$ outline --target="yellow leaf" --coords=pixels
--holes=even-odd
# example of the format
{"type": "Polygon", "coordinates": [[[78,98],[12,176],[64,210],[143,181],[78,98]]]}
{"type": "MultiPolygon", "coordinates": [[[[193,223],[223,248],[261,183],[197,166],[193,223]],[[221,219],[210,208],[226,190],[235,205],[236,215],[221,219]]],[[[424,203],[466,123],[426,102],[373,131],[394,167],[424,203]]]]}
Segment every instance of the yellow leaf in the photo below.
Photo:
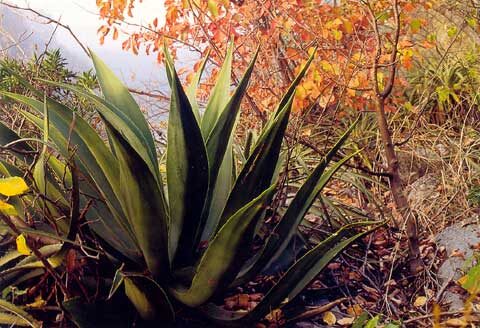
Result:
{"type": "Polygon", "coordinates": [[[159,169],[161,173],[166,173],[167,169],[166,170],[166,165],[164,164],[160,164],[159,169]]]}
{"type": "Polygon", "coordinates": [[[336,18],[335,20],[329,21],[325,24],[325,27],[328,29],[337,28],[344,23],[342,21],[340,18],[336,18]]]}
{"type": "Polygon", "coordinates": [[[444,324],[448,327],[466,327],[468,323],[464,320],[460,318],[453,318],[444,322],[444,324]]]}
{"type": "Polygon", "coordinates": [[[18,214],[14,206],[5,202],[1,200],[0,201],[0,212],[1,212],[5,215],[11,215],[15,216],[18,215],[18,214]]]}
{"type": "Polygon", "coordinates": [[[15,196],[23,194],[27,191],[29,190],[29,189],[22,177],[7,177],[9,178],[4,178],[0,179],[0,194],[7,196],[15,196]]]}
{"type": "Polygon", "coordinates": [[[16,239],[16,243],[17,249],[20,254],[26,255],[30,255],[31,253],[31,251],[26,242],[26,239],[24,235],[20,234],[16,239]]]}
{"type": "Polygon", "coordinates": [[[340,41],[342,39],[343,35],[342,31],[338,30],[334,29],[336,30],[332,30],[332,34],[335,40],[340,41]]]}
{"type": "Polygon", "coordinates": [[[216,1],[212,0],[208,0],[208,8],[214,19],[215,18],[219,15],[217,14],[219,14],[216,1]]]}
{"type": "Polygon", "coordinates": [[[345,29],[346,33],[350,34],[353,33],[353,24],[349,21],[345,21],[343,22],[343,26],[345,29]]]}
{"type": "Polygon", "coordinates": [[[341,71],[340,65],[337,63],[333,63],[332,65],[333,73],[339,75],[341,71]]]}
{"type": "Polygon", "coordinates": [[[56,268],[61,265],[64,259],[64,257],[60,254],[62,253],[58,253],[58,254],[47,259],[48,263],[54,268],[56,268]]]}
{"type": "Polygon", "coordinates": [[[42,299],[41,295],[38,295],[32,303],[26,304],[27,307],[32,308],[41,308],[46,305],[46,301],[42,299]]]}
{"type": "Polygon", "coordinates": [[[327,325],[332,326],[337,322],[335,315],[330,311],[326,311],[323,316],[323,320],[327,325]]]}
{"type": "Polygon", "coordinates": [[[357,62],[361,60],[363,58],[363,54],[359,52],[357,52],[352,55],[352,60],[357,62]]]}
{"type": "Polygon", "coordinates": [[[468,279],[468,275],[465,275],[463,276],[456,281],[461,285],[462,285],[466,283],[468,279]]]}
{"type": "Polygon", "coordinates": [[[312,131],[311,129],[307,129],[303,131],[302,132],[302,136],[309,137],[307,136],[311,136],[312,132],[312,131]]]}
{"type": "Polygon", "coordinates": [[[306,98],[307,96],[307,90],[302,86],[301,86],[297,88],[296,92],[296,96],[297,98],[302,100],[306,98]]]}
{"type": "Polygon", "coordinates": [[[316,84],[312,81],[311,80],[307,80],[307,81],[303,83],[303,86],[307,91],[316,88],[316,84]]]}
{"type": "Polygon", "coordinates": [[[284,29],[289,32],[291,30],[295,23],[291,18],[290,18],[286,20],[283,24],[284,29]]]}
{"type": "Polygon", "coordinates": [[[322,77],[318,70],[314,69],[316,70],[313,70],[313,80],[317,83],[322,81],[322,77]]]}
{"type": "Polygon", "coordinates": [[[433,324],[433,328],[441,328],[440,322],[441,316],[441,308],[438,304],[434,304],[433,309],[433,320],[434,320],[433,324]]]}
{"type": "Polygon", "coordinates": [[[384,80],[385,76],[383,72],[378,72],[377,76],[378,84],[379,89],[383,89],[384,87],[384,80]]]}
{"type": "Polygon", "coordinates": [[[333,72],[334,70],[332,66],[328,61],[324,60],[323,59],[320,63],[320,64],[322,68],[325,72],[333,72]]]}
{"type": "Polygon", "coordinates": [[[419,298],[418,296],[414,302],[414,306],[416,307],[420,307],[424,306],[427,302],[427,297],[423,296],[419,296],[419,298]]]}

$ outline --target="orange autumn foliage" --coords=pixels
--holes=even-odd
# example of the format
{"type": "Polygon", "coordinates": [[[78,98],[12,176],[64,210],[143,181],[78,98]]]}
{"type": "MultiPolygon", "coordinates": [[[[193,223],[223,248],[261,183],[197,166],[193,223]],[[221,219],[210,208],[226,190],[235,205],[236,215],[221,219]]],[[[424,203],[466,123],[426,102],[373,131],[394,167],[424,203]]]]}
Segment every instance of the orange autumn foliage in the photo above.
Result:
{"type": "MultiPolygon", "coordinates": [[[[318,48],[316,60],[297,92],[294,107],[297,112],[309,107],[315,100],[321,110],[333,108],[341,101],[343,108],[358,110],[370,110],[373,86],[371,79],[371,71],[376,41],[371,22],[366,13],[365,2],[355,1],[285,0],[165,0],[164,24],[160,24],[157,17],[150,24],[125,34],[122,47],[135,53],[142,49],[148,54],[155,53],[158,61],[162,61],[161,47],[166,40],[174,54],[177,49],[185,47],[204,56],[209,48],[214,74],[221,62],[229,39],[233,38],[236,44],[234,70],[238,75],[243,72],[257,45],[261,44],[261,53],[256,66],[255,77],[250,87],[248,106],[256,112],[269,111],[286,88],[314,48],[318,48]]],[[[418,15],[419,10],[428,10],[432,4],[426,0],[402,0],[400,4],[402,24],[399,52],[400,70],[412,69],[417,47],[425,47],[433,43],[417,37],[426,23],[418,15]]],[[[101,40],[108,35],[118,38],[118,26],[122,26],[127,16],[135,15],[134,7],[142,5],[140,0],[96,0],[104,24],[99,31],[101,40]]],[[[379,64],[387,62],[393,48],[389,38],[393,28],[391,0],[377,0],[370,3],[385,38],[379,64]]],[[[212,84],[205,81],[201,96],[205,96],[212,84]]],[[[193,72],[187,71],[185,79],[191,78],[193,72]]],[[[400,77],[396,83],[407,83],[400,77]]],[[[200,58],[194,69],[199,68],[200,58]]],[[[382,83],[381,75],[378,83],[382,83]]]]}

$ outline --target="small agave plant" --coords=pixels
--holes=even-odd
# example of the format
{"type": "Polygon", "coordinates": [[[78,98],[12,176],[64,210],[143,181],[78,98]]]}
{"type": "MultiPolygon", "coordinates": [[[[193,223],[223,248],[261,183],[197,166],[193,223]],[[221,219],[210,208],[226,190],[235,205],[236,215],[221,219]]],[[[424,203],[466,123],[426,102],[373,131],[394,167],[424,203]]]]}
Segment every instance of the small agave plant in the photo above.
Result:
{"type": "MultiPolygon", "coordinates": [[[[274,111],[237,175],[234,169],[237,165],[233,150],[234,131],[242,100],[245,95],[257,56],[255,55],[235,90],[231,93],[232,46],[230,45],[216,83],[204,111],[199,110],[195,94],[206,60],[188,87],[183,87],[175,70],[172,59],[166,50],[166,70],[171,91],[166,157],[166,175],[161,174],[157,151],[149,126],[133,97],[122,83],[98,57],[91,53],[103,97],[79,87],[50,81],[54,86],[71,91],[94,104],[105,126],[108,142],[71,109],[33,89],[23,78],[16,76],[37,98],[1,91],[2,95],[28,106],[33,110],[21,112],[26,118],[44,132],[44,143],[55,148],[56,153],[76,164],[63,164],[53,156],[47,156],[48,147],[44,149],[34,168],[34,182],[47,196],[73,208],[58,230],[61,238],[74,238],[79,209],[90,203],[86,218],[105,251],[119,267],[111,285],[110,296],[118,294],[121,288],[144,320],[174,321],[174,305],[196,308],[220,325],[250,326],[275,309],[284,305],[285,301],[294,299],[319,273],[333,259],[349,245],[367,232],[355,232],[358,227],[371,224],[367,222],[355,223],[342,228],[308,251],[288,269],[254,309],[247,313],[227,312],[210,302],[229,288],[250,280],[281,256],[294,236],[301,221],[323,188],[338,169],[355,154],[351,154],[330,165],[332,159],[346,140],[353,126],[343,135],[309,175],[272,231],[266,238],[262,248],[252,257],[251,245],[276,190],[277,180],[276,169],[281,166],[280,154],[296,88],[314,58],[312,54],[274,111]],[[69,202],[57,181],[79,186],[78,202],[69,202]]],[[[15,143],[18,148],[30,150],[29,143],[1,124],[0,139],[2,145],[15,143]]],[[[82,300],[73,299],[64,301],[64,308],[71,312],[77,325],[84,326],[85,318],[75,318],[82,300]]],[[[3,162],[3,175],[15,175],[14,168],[3,162]]],[[[34,161],[25,150],[18,158],[28,164],[34,161]]],[[[58,258],[58,251],[47,255],[58,258]]]]}

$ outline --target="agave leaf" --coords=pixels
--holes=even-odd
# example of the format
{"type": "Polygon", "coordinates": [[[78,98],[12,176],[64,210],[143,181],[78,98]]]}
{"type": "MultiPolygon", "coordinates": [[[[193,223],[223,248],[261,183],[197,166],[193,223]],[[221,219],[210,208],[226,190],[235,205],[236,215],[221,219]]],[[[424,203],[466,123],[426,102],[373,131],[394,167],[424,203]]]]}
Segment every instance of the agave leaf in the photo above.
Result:
{"type": "Polygon", "coordinates": [[[356,124],[353,124],[341,137],[316,167],[295,195],[285,213],[274,229],[261,251],[261,254],[247,272],[243,273],[244,277],[242,280],[248,279],[257,274],[280,256],[288,245],[297,231],[299,225],[321,191],[333,176],[344,163],[357,154],[356,152],[342,159],[325,172],[325,170],[338,151],[345,142],[356,124]]]}
{"type": "Polygon", "coordinates": [[[29,326],[35,328],[39,328],[41,327],[41,323],[36,320],[32,317],[29,314],[19,307],[15,305],[4,300],[0,299],[0,308],[3,310],[13,314],[14,315],[20,320],[29,326]]]}
{"type": "Polygon", "coordinates": [[[265,296],[259,304],[250,312],[246,316],[243,320],[249,322],[253,322],[262,318],[272,310],[280,306],[282,302],[286,299],[290,301],[296,297],[338,254],[355,241],[371,231],[368,231],[359,233],[342,241],[339,241],[355,227],[373,224],[373,222],[361,222],[344,227],[308,252],[293,265],[272,288],[265,296]]]}
{"type": "Polygon", "coordinates": [[[106,101],[92,94],[70,85],[51,83],[71,90],[89,99],[97,105],[97,110],[108,127],[111,141],[113,132],[115,136],[115,151],[121,151],[119,165],[120,179],[115,182],[116,192],[125,213],[130,223],[126,228],[132,228],[135,238],[147,260],[147,264],[154,275],[157,275],[168,270],[168,266],[162,265],[167,251],[163,244],[167,237],[166,226],[168,217],[161,179],[155,154],[151,154],[151,148],[143,146],[149,140],[125,113],[106,101]],[[142,201],[142,191],[138,184],[132,185],[138,179],[144,179],[139,181],[153,200],[153,207],[142,201]],[[133,197],[128,196],[128,188],[134,188],[133,197]],[[154,229],[147,228],[150,223],[153,223],[154,229]],[[155,240],[154,233],[158,233],[155,240]],[[137,203],[131,200],[137,199],[137,203]]]}
{"type": "Polygon", "coordinates": [[[62,181],[66,187],[67,188],[71,188],[72,184],[72,173],[66,164],[65,164],[57,158],[53,156],[49,156],[48,161],[48,165],[52,170],[60,181],[62,181]]]}
{"type": "Polygon", "coordinates": [[[1,257],[0,258],[0,269],[6,265],[24,256],[19,252],[17,250],[13,250],[8,252],[1,257]]]}
{"type": "MultiPolygon", "coordinates": [[[[11,273],[17,273],[18,271],[22,271],[40,268],[44,268],[44,265],[42,261],[27,257],[27,258],[23,260],[29,259],[28,263],[24,263],[21,261],[16,265],[11,268],[4,270],[0,272],[0,277],[2,277],[2,284],[9,279],[11,279],[11,273]]],[[[47,259],[53,268],[57,268],[61,263],[63,259],[63,254],[57,253],[47,259]]]]}
{"type": "Polygon", "coordinates": [[[275,185],[272,185],[257,197],[243,207],[229,219],[214,237],[204,254],[196,270],[191,286],[187,290],[181,287],[171,288],[170,291],[180,302],[192,307],[198,306],[208,301],[217,290],[228,285],[232,276],[234,277],[239,266],[237,262],[242,257],[242,253],[249,250],[244,244],[244,238],[249,236],[248,232],[255,226],[258,219],[264,208],[271,198],[275,190],[275,185]]]}
{"type": "Polygon", "coordinates": [[[45,173],[45,156],[47,156],[47,152],[48,150],[47,146],[49,139],[49,115],[48,108],[46,102],[46,96],[44,96],[44,100],[43,107],[44,108],[43,115],[43,145],[42,150],[38,159],[33,169],[33,174],[34,180],[37,185],[37,187],[41,193],[47,195],[47,185],[45,173]]]}
{"type": "MultiPolygon", "coordinates": [[[[38,260],[34,257],[28,256],[17,264],[11,268],[4,270],[0,272],[0,291],[9,286],[15,285],[32,278],[40,276],[45,273],[44,265],[43,262],[38,260]]],[[[62,252],[50,256],[47,260],[53,268],[57,268],[62,262],[64,258],[65,254],[62,252]]]]}
{"type": "MultiPolygon", "coordinates": [[[[90,51],[102,92],[107,102],[124,114],[123,116],[119,115],[119,117],[126,117],[138,128],[136,133],[138,133],[140,139],[144,141],[144,146],[150,157],[150,161],[145,161],[154,168],[152,172],[157,178],[160,181],[159,171],[156,150],[152,135],[147,122],[137,103],[126,87],[116,76],[106,64],[92,51],[90,51]]],[[[134,147],[137,151],[139,150],[134,147]]]]}
{"type": "Polygon", "coordinates": [[[309,251],[294,264],[287,271],[280,279],[269,291],[258,305],[252,310],[244,315],[238,313],[225,311],[215,306],[209,305],[204,310],[212,319],[224,324],[232,324],[240,326],[249,326],[260,320],[266,315],[276,308],[281,307],[283,302],[292,300],[342,251],[355,241],[373,230],[374,229],[356,234],[344,240],[343,237],[348,236],[354,228],[369,225],[377,224],[379,222],[358,222],[346,226],[336,232],[309,251]]]}
{"type": "MultiPolygon", "coordinates": [[[[78,231],[80,220],[81,213],[80,212],[80,200],[79,177],[79,172],[74,159],[72,159],[70,164],[71,170],[71,176],[72,180],[70,202],[70,220],[68,230],[66,237],[69,240],[75,240],[78,231]]],[[[71,248],[72,245],[69,243],[64,243],[62,246],[62,251],[66,251],[71,248]]]]}
{"type": "MultiPolygon", "coordinates": [[[[47,173],[45,169],[46,162],[46,158],[48,156],[49,128],[49,113],[45,96],[43,104],[43,143],[42,150],[33,168],[33,173],[32,171],[33,178],[38,190],[41,194],[46,195],[48,198],[58,202],[65,206],[69,205],[61,191],[57,188],[56,183],[53,183],[47,179],[47,173]]],[[[47,209],[53,216],[58,217],[60,216],[58,210],[49,201],[40,201],[43,209],[47,209]]],[[[65,233],[67,229],[67,222],[62,220],[55,222],[61,232],[65,233]]]]}
{"type": "Polygon", "coordinates": [[[18,286],[24,282],[41,276],[45,274],[45,269],[43,268],[40,268],[36,269],[32,269],[20,275],[15,279],[8,283],[9,286],[18,286]]]}
{"type": "MultiPolygon", "coordinates": [[[[12,152],[16,157],[25,162],[29,165],[33,162],[34,158],[34,149],[30,147],[29,143],[22,141],[14,144],[12,147],[14,150],[18,150],[21,152],[12,152]]],[[[5,145],[18,140],[21,138],[17,134],[5,125],[4,123],[0,122],[0,145],[5,145]]]]}
{"type": "Polygon", "coordinates": [[[212,189],[214,194],[209,197],[204,209],[202,220],[204,224],[201,236],[197,236],[197,240],[202,241],[206,241],[210,239],[215,231],[233,185],[233,180],[234,160],[232,148],[233,140],[233,134],[227,144],[225,155],[217,175],[216,181],[214,187],[209,189],[209,194],[212,189]]]}
{"type": "Polygon", "coordinates": [[[106,127],[111,137],[120,168],[118,177],[120,185],[122,189],[122,197],[121,199],[145,259],[147,266],[155,278],[164,280],[169,278],[168,236],[167,227],[168,219],[167,212],[162,196],[162,191],[147,165],[137,153],[132,148],[128,142],[106,121],[106,127]]]}
{"type": "MultiPolygon", "coordinates": [[[[37,269],[41,269],[43,274],[44,270],[44,267],[42,262],[38,260],[36,256],[31,255],[27,256],[22,255],[23,259],[22,259],[17,263],[13,266],[6,269],[0,271],[0,291],[7,287],[11,285],[13,281],[17,280],[37,269]]],[[[42,255],[47,258],[51,265],[55,268],[59,266],[63,258],[63,254],[57,255],[61,248],[61,244],[42,246],[39,250],[42,255]]],[[[8,264],[11,262],[7,262],[8,264]]]]}
{"type": "Polygon", "coordinates": [[[293,94],[289,101],[266,132],[263,142],[257,144],[255,149],[240,173],[229,196],[226,206],[216,230],[220,229],[229,217],[252,199],[256,197],[271,184],[273,175],[278,161],[284,134],[286,129],[293,99],[293,94]]]}
{"type": "Polygon", "coordinates": [[[190,83],[187,87],[185,91],[191,105],[192,109],[199,126],[201,122],[201,117],[198,103],[196,99],[196,94],[200,80],[205,68],[207,62],[209,58],[210,50],[208,51],[204,58],[200,64],[200,66],[197,71],[194,75],[190,83]]]}
{"type": "MultiPolygon", "coordinates": [[[[67,243],[81,248],[90,252],[98,252],[99,250],[74,241],[57,235],[57,234],[51,232],[43,231],[37,228],[17,227],[17,228],[21,233],[34,236],[41,237],[45,237],[49,239],[56,240],[59,242],[67,243]]],[[[0,223],[1,228],[7,227],[7,225],[0,223]]],[[[53,250],[56,252],[57,245],[55,245],[53,250]]],[[[0,268],[2,261],[0,257],[0,268]]],[[[49,245],[47,246],[52,247],[53,245],[49,245]]]]}
{"type": "Polygon", "coordinates": [[[254,134],[256,133],[252,130],[247,132],[246,140],[244,149],[243,154],[244,160],[246,161],[250,156],[253,146],[253,141],[255,137],[254,134]]]}
{"type": "MultiPolygon", "coordinates": [[[[114,195],[107,181],[104,180],[105,175],[112,173],[110,171],[102,171],[98,164],[104,166],[107,162],[101,162],[102,154],[108,157],[111,153],[103,143],[87,144],[92,146],[93,152],[91,152],[75,132],[75,128],[71,135],[71,142],[77,145],[76,149],[77,155],[78,165],[84,175],[88,176],[90,171],[92,173],[91,177],[95,182],[99,181],[96,188],[90,186],[88,182],[82,183],[81,189],[90,195],[97,196],[101,199],[105,197],[106,205],[102,202],[98,202],[87,212],[86,217],[91,222],[91,227],[98,235],[100,239],[111,245],[108,249],[110,253],[123,256],[134,262],[141,262],[139,257],[140,253],[133,231],[129,225],[126,218],[116,195],[114,195]],[[99,163],[95,162],[95,159],[91,158],[94,154],[98,154],[99,163]],[[107,151],[109,154],[103,154],[102,151],[107,151]],[[121,251],[120,255],[116,250],[121,251]]],[[[64,135],[54,125],[50,127],[50,134],[51,138],[56,144],[59,150],[65,157],[69,156],[68,141],[64,135]]],[[[20,112],[31,122],[42,130],[42,120],[35,116],[27,112],[20,112]]],[[[117,174],[114,182],[116,191],[118,194],[120,187],[117,174]]],[[[57,175],[62,174],[64,170],[59,166],[57,175]]],[[[88,136],[87,130],[80,131],[88,136]]],[[[112,159],[112,165],[118,164],[112,159]]],[[[118,258],[123,261],[123,257],[118,258]]],[[[48,161],[51,162],[52,156],[48,161]]]]}
{"type": "MultiPolygon", "coordinates": [[[[230,99],[221,113],[213,129],[207,139],[206,145],[210,167],[210,179],[209,186],[214,186],[214,188],[210,187],[205,208],[205,212],[202,218],[202,226],[205,226],[201,234],[208,240],[217,226],[226,203],[232,186],[232,179],[233,153],[232,149],[234,128],[240,108],[241,102],[246,92],[248,85],[258,54],[257,50],[233,95],[230,99]],[[224,140],[228,140],[227,144],[224,140]]],[[[200,236],[197,235],[197,241],[200,236]]]]}
{"type": "Polygon", "coordinates": [[[175,70],[173,62],[165,47],[167,73],[172,91],[168,125],[167,148],[167,179],[170,210],[170,253],[175,265],[184,266],[191,264],[195,252],[198,245],[195,237],[202,228],[200,220],[204,207],[207,194],[209,177],[208,169],[209,165],[205,146],[200,128],[175,70]]]}
{"type": "Polygon", "coordinates": [[[0,312],[0,325],[6,325],[10,327],[32,327],[30,323],[26,321],[22,318],[16,315],[2,312],[0,312]]]}
{"type": "Polygon", "coordinates": [[[201,127],[202,133],[205,139],[209,136],[229,99],[231,81],[231,77],[233,53],[233,41],[228,47],[226,55],[221,69],[218,75],[216,83],[210,95],[202,120],[202,125],[201,127]]]}
{"type": "Polygon", "coordinates": [[[152,174],[155,178],[157,183],[161,186],[161,177],[156,156],[156,155],[149,146],[149,137],[143,133],[142,128],[137,126],[133,120],[123,111],[103,98],[99,97],[94,94],[74,85],[39,79],[43,82],[48,84],[69,90],[86,99],[96,106],[97,112],[101,115],[104,120],[108,121],[110,125],[115,128],[130,145],[133,149],[147,165],[152,174]]]}
{"type": "Polygon", "coordinates": [[[142,275],[137,275],[125,274],[124,281],[125,294],[136,308],[142,319],[149,321],[156,320],[160,320],[164,323],[166,323],[174,321],[175,316],[173,308],[165,292],[154,280],[142,275]]]}
{"type": "MultiPolygon", "coordinates": [[[[73,117],[73,111],[61,104],[50,99],[47,100],[50,112],[51,137],[64,157],[68,158],[69,154],[67,144],[67,140],[76,145],[77,160],[82,163],[83,167],[87,170],[84,174],[91,177],[97,186],[99,191],[113,214],[116,222],[111,222],[111,224],[117,224],[127,233],[134,244],[138,244],[129,225],[128,221],[118,198],[120,194],[120,186],[118,182],[118,163],[109,149],[97,133],[88,123],[78,116],[73,117]]],[[[12,99],[22,103],[41,113],[43,112],[43,103],[34,99],[11,93],[0,91],[0,93],[12,99]]],[[[21,113],[42,129],[42,124],[35,120],[33,114],[21,113]]]]}
{"type": "MultiPolygon", "coordinates": [[[[138,258],[138,252],[131,248],[135,245],[131,240],[122,228],[118,227],[110,213],[101,202],[97,202],[93,208],[87,214],[87,219],[92,222],[92,228],[100,234],[101,239],[106,240],[112,244],[114,249],[122,250],[125,255],[131,260],[136,261],[138,258]],[[101,213],[96,213],[98,209],[101,213]],[[105,220],[109,222],[105,225],[105,220]],[[100,217],[102,221],[97,220],[100,217]]],[[[53,156],[49,156],[48,163],[59,179],[65,181],[67,188],[71,185],[71,175],[67,170],[66,166],[53,156]]],[[[49,193],[49,198],[60,200],[63,205],[68,206],[68,203],[63,196],[56,185],[55,179],[51,177],[49,172],[47,172],[47,190],[49,193]]],[[[68,156],[68,150],[66,149],[67,141],[56,129],[54,124],[50,129],[53,135],[52,139],[57,141],[57,143],[63,151],[64,156],[68,156]]],[[[20,139],[17,135],[6,127],[0,124],[1,133],[4,142],[10,142],[20,139]]],[[[24,100],[27,104],[38,110],[45,110],[44,104],[38,101],[23,97],[19,100],[24,100]]],[[[44,121],[29,113],[21,111],[25,116],[43,131],[44,121]]],[[[13,197],[10,202],[15,206],[18,213],[23,217],[24,209],[22,201],[17,197],[13,197]]],[[[19,174],[22,173],[8,163],[1,163],[2,173],[8,175],[15,171],[19,174]]],[[[84,182],[81,189],[85,191],[90,195],[95,195],[98,193],[90,187],[84,182]]],[[[33,157],[33,153],[28,153],[20,159],[30,163],[29,157],[33,157]]],[[[25,151],[30,152],[33,150],[25,143],[20,143],[25,151]]],[[[75,134],[73,131],[72,136],[72,141],[75,142],[75,134]]],[[[44,174],[39,173],[42,181],[43,181],[44,174]]],[[[88,156],[81,156],[84,159],[88,156]]],[[[63,230],[67,229],[66,224],[63,230]]],[[[102,198],[99,194],[97,198],[102,198]]],[[[23,197],[29,198],[29,195],[23,197]]],[[[83,128],[82,131],[87,132],[83,128]]]]}
{"type": "MultiPolygon", "coordinates": [[[[65,199],[62,193],[59,189],[54,179],[50,175],[43,171],[43,175],[40,166],[36,164],[34,167],[33,172],[34,178],[40,179],[41,174],[41,181],[38,182],[42,184],[42,189],[45,189],[47,185],[49,193],[45,193],[50,199],[58,201],[65,206],[68,204],[65,199]]],[[[22,141],[23,142],[16,142],[13,148],[22,151],[23,153],[14,152],[19,160],[24,162],[28,165],[32,164],[34,157],[34,151],[27,143],[22,141]]],[[[15,132],[11,130],[2,123],[0,123],[0,142],[4,145],[21,139],[15,132]]],[[[23,218],[23,206],[18,197],[15,197],[13,203],[17,211],[23,218]]],[[[5,174],[7,170],[14,170],[18,172],[17,176],[25,174],[5,162],[2,166],[5,174]]],[[[51,204],[47,203],[49,210],[57,216],[60,216],[55,208],[51,204]]],[[[66,226],[64,220],[58,222],[60,230],[64,230],[66,226]]],[[[41,162],[43,157],[41,155],[38,162],[41,162]]],[[[44,150],[46,147],[46,142],[44,142],[44,150]]]]}
{"type": "Polygon", "coordinates": [[[111,299],[121,286],[123,285],[125,276],[122,271],[124,266],[123,263],[122,265],[116,272],[113,279],[109,293],[107,299],[111,299]]]}
{"type": "Polygon", "coordinates": [[[291,107],[295,93],[295,89],[298,85],[305,74],[308,68],[313,60],[315,52],[313,52],[309,59],[295,79],[282,99],[275,113],[267,124],[257,142],[255,147],[239,175],[230,194],[217,229],[220,228],[227,218],[250,199],[256,196],[259,192],[267,187],[272,181],[273,176],[278,160],[282,142],[291,111],[291,107]]]}

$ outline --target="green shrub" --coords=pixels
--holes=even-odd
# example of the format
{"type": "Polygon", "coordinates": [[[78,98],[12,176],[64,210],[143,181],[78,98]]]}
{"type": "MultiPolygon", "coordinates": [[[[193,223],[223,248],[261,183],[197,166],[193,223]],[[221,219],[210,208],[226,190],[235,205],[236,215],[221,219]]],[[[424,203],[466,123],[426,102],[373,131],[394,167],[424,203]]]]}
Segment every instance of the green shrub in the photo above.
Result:
{"type": "MultiPolygon", "coordinates": [[[[121,287],[144,320],[174,320],[173,303],[200,309],[212,319],[224,324],[248,325],[261,319],[273,309],[282,306],[284,301],[293,299],[337,255],[366,232],[355,233],[356,228],[371,224],[367,222],[353,223],[342,228],[311,249],[292,265],[251,312],[229,314],[209,302],[229,288],[255,277],[270,263],[280,256],[296,233],[298,226],[316,198],[335,172],[356,153],[351,154],[329,166],[333,157],[345,142],[353,125],[340,139],[310,174],[261,248],[254,257],[250,256],[254,237],[265,216],[277,186],[276,168],[282,164],[279,158],[296,87],[313,59],[313,55],[289,88],[250,152],[238,176],[234,176],[233,134],[241,103],[254,67],[255,56],[234,92],[230,96],[230,79],[233,47],[230,47],[205,111],[201,113],[195,100],[195,92],[203,67],[185,90],[182,86],[171,59],[166,51],[167,74],[172,92],[169,116],[165,176],[161,172],[156,149],[148,124],[134,99],[123,84],[97,56],[92,56],[103,97],[74,85],[55,82],[48,82],[53,86],[70,91],[93,104],[104,123],[109,144],[81,117],[74,115],[75,111],[48,97],[43,101],[43,93],[32,88],[27,81],[18,76],[18,80],[41,100],[3,91],[4,96],[30,106],[35,114],[22,110],[24,116],[44,132],[44,144],[52,146],[63,158],[69,159],[68,166],[52,159],[46,146],[35,166],[45,170],[34,176],[34,181],[50,197],[64,201],[68,198],[57,181],[65,181],[74,192],[76,179],[80,192],[78,202],[70,202],[70,215],[59,230],[64,238],[73,238],[80,210],[90,201],[95,200],[86,217],[105,250],[114,258],[119,268],[112,283],[110,297],[121,287]]],[[[86,319],[76,316],[85,305],[79,299],[71,299],[64,302],[77,324],[83,326],[86,319]]],[[[1,125],[0,142],[4,145],[20,138],[1,125]]]]}

